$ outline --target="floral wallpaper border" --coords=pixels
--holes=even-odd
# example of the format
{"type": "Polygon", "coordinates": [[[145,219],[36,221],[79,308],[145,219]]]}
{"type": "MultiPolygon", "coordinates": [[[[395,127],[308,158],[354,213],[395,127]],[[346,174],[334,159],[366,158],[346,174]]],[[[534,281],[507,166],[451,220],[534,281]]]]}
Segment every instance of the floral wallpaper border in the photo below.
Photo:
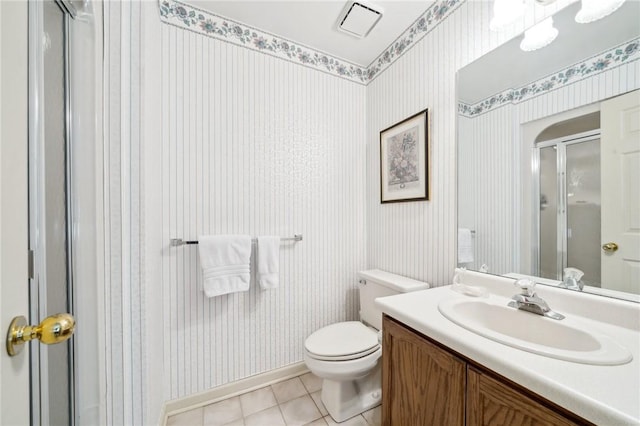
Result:
{"type": "Polygon", "coordinates": [[[458,113],[463,116],[471,118],[485,113],[491,110],[509,103],[516,104],[546,92],[551,91],[614,68],[623,64],[640,59],[640,38],[636,38],[599,54],[595,55],[584,61],[575,64],[555,73],[521,87],[513,89],[509,89],[480,101],[472,105],[462,102],[458,102],[458,113]]]}
{"type": "Polygon", "coordinates": [[[435,27],[457,7],[467,0],[438,0],[399,37],[367,67],[362,67],[305,46],[290,40],[284,39],[252,27],[239,23],[200,9],[177,0],[159,0],[160,20],[165,23],[210,37],[215,38],[290,61],[366,85],[435,27]]]}
{"type": "Polygon", "coordinates": [[[160,17],[163,22],[210,37],[215,38],[268,54],[363,84],[368,82],[368,73],[366,68],[345,61],[297,43],[222,17],[175,0],[159,0],[160,17]]]}
{"type": "Polygon", "coordinates": [[[455,10],[459,6],[467,0],[441,0],[436,2],[421,16],[400,36],[383,52],[369,65],[367,72],[367,80],[371,81],[378,75],[387,68],[414,45],[430,32],[455,10]]]}

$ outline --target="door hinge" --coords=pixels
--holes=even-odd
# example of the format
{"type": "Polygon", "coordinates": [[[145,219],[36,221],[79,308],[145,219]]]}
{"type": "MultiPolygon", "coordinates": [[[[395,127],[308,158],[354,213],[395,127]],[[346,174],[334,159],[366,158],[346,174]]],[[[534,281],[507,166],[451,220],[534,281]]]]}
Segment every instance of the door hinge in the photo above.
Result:
{"type": "Polygon", "coordinates": [[[34,265],[34,251],[29,249],[28,254],[28,278],[32,280],[35,276],[34,271],[35,270],[34,265]]]}

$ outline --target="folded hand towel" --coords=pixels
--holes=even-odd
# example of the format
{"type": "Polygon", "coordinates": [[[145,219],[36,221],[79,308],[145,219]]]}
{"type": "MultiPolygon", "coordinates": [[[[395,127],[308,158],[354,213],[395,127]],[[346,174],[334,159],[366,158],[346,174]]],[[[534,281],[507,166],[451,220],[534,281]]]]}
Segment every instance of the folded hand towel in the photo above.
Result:
{"type": "Polygon", "coordinates": [[[474,261],[473,247],[472,234],[470,229],[464,228],[458,228],[458,263],[470,263],[474,261]]]}
{"type": "Polygon", "coordinates": [[[204,290],[207,297],[213,297],[233,292],[248,291],[250,283],[250,273],[251,237],[244,235],[217,235],[215,236],[199,236],[198,251],[203,272],[204,290]]]}
{"type": "Polygon", "coordinates": [[[279,256],[280,236],[263,236],[257,238],[257,279],[262,289],[270,289],[278,287],[279,281],[279,256]]]}

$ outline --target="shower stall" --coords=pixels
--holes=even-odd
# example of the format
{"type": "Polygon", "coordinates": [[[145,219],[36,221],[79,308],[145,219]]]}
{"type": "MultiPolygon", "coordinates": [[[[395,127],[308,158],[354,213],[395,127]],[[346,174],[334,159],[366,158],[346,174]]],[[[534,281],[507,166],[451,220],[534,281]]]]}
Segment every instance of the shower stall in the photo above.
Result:
{"type": "Polygon", "coordinates": [[[577,268],[584,272],[583,283],[600,288],[601,276],[600,248],[601,232],[600,133],[599,129],[537,142],[534,148],[534,181],[537,187],[537,201],[535,211],[538,235],[537,244],[537,276],[557,280],[563,280],[563,270],[568,267],[577,268]]]}

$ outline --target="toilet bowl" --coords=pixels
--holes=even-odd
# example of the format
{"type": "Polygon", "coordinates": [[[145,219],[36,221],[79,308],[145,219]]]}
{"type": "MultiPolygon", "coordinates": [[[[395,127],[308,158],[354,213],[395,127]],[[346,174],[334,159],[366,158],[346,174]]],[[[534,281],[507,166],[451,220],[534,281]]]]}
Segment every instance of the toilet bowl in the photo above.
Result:
{"type": "Polygon", "coordinates": [[[305,341],[304,361],[311,372],[323,379],[321,399],[332,418],[337,422],[341,422],[377,406],[381,403],[381,357],[382,353],[381,336],[382,312],[375,308],[374,298],[430,288],[426,283],[378,270],[360,271],[360,316],[362,321],[349,321],[328,325],[312,333],[305,341]]]}
{"type": "Polygon", "coordinates": [[[380,404],[381,396],[381,388],[380,377],[382,348],[378,340],[377,331],[357,321],[333,324],[323,328],[310,335],[305,342],[305,354],[304,361],[311,372],[323,379],[321,398],[327,410],[335,421],[340,422],[363,412],[380,404]]]}

